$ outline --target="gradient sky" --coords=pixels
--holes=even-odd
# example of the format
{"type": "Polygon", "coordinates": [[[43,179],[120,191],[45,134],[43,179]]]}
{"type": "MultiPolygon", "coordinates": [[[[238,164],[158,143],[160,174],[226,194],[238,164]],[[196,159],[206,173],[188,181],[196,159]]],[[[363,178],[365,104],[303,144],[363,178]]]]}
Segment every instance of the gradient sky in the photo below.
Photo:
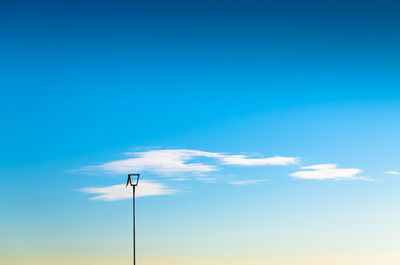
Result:
{"type": "Polygon", "coordinates": [[[138,264],[149,265],[219,264],[285,265],[400,265],[400,192],[400,33],[399,1],[285,1],[0,1],[0,151],[0,263],[7,265],[80,265],[131,264],[131,202],[121,188],[111,200],[95,199],[111,186],[125,183],[127,173],[136,172],[143,174],[142,195],[157,195],[137,198],[137,246],[138,264]]]}

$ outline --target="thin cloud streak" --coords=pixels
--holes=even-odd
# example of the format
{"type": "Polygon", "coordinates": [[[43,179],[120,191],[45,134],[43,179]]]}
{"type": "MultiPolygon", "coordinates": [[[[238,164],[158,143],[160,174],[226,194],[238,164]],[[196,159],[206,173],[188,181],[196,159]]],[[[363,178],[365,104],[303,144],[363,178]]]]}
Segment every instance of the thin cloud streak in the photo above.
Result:
{"type": "Polygon", "coordinates": [[[249,180],[233,181],[228,182],[233,185],[245,185],[261,183],[269,181],[264,179],[260,179],[258,180],[249,180]]]}
{"type": "Polygon", "coordinates": [[[290,176],[301,179],[315,179],[319,180],[328,179],[355,179],[366,180],[366,178],[357,175],[363,171],[357,168],[344,168],[346,169],[337,168],[337,164],[316,164],[318,165],[305,166],[301,167],[302,170],[290,174],[290,176]]]}
{"type": "Polygon", "coordinates": [[[224,155],[219,157],[219,160],[220,158],[222,164],[234,165],[251,166],[259,166],[268,165],[285,166],[299,163],[298,162],[298,159],[294,157],[288,157],[276,156],[268,158],[249,158],[245,155],[224,155]]]}
{"type": "Polygon", "coordinates": [[[400,172],[396,171],[386,171],[385,174],[390,175],[400,175],[400,172]]]}

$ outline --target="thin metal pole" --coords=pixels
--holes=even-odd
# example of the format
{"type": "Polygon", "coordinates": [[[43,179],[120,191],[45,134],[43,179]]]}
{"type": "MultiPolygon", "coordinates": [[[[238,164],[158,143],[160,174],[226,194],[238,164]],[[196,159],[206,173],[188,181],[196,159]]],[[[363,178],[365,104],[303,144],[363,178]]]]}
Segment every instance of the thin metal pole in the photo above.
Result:
{"type": "Polygon", "coordinates": [[[136,257],[135,252],[136,248],[135,239],[135,186],[133,186],[133,265],[136,265],[136,257]]]}

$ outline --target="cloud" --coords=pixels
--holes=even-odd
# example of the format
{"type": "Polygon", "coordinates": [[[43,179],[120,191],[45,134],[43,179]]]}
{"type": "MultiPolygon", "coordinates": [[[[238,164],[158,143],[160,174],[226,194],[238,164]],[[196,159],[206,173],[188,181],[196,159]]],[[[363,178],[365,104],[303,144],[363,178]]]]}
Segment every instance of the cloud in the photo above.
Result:
{"type": "Polygon", "coordinates": [[[275,165],[285,166],[287,165],[296,164],[298,163],[298,159],[294,157],[288,157],[276,156],[268,158],[249,158],[245,155],[222,155],[218,157],[220,160],[222,164],[236,165],[249,166],[275,165]]]}
{"type": "Polygon", "coordinates": [[[201,173],[215,171],[218,169],[213,165],[208,165],[201,163],[187,163],[187,161],[200,156],[210,157],[209,153],[195,150],[186,150],[182,149],[180,150],[153,150],[145,152],[141,152],[127,153],[127,155],[132,155],[135,157],[110,162],[100,165],[87,167],[87,169],[99,169],[111,173],[121,173],[125,174],[132,171],[149,171],[161,174],[178,173],[190,172],[195,173],[201,173]]]}
{"type": "Polygon", "coordinates": [[[343,169],[337,168],[337,164],[316,164],[318,165],[306,166],[301,167],[302,170],[292,173],[290,176],[297,178],[304,179],[357,179],[370,180],[364,177],[362,177],[357,175],[363,171],[356,168],[351,168],[343,169]]]}
{"type": "MultiPolygon", "coordinates": [[[[118,184],[120,185],[115,185],[104,187],[89,187],[81,189],[82,192],[90,194],[95,194],[95,196],[90,198],[92,200],[113,201],[132,198],[132,188],[125,186],[125,184],[118,184]]],[[[168,189],[164,184],[158,183],[151,181],[142,180],[136,188],[136,197],[152,196],[161,195],[166,195],[176,193],[176,190],[168,189]]]]}
{"type": "Polygon", "coordinates": [[[385,174],[390,175],[400,175],[400,172],[396,171],[386,171],[385,174]]]}
{"type": "Polygon", "coordinates": [[[228,182],[233,185],[243,185],[254,184],[258,183],[267,182],[267,180],[263,179],[260,179],[256,180],[248,180],[232,181],[228,182]]]}
{"type": "MultiPolygon", "coordinates": [[[[154,150],[126,153],[127,158],[108,162],[98,165],[89,166],[82,169],[90,173],[99,172],[113,174],[127,174],[133,172],[146,172],[159,177],[169,177],[168,179],[172,181],[182,181],[193,180],[207,182],[215,182],[217,179],[214,173],[224,166],[228,166],[233,165],[251,167],[249,166],[278,166],[299,165],[299,159],[295,157],[276,156],[270,157],[254,157],[244,154],[232,154],[186,149],[161,149],[159,150],[154,150]]],[[[289,175],[292,177],[300,179],[353,179],[373,181],[375,180],[358,175],[363,171],[357,168],[338,168],[336,164],[318,164],[307,166],[301,166],[299,170],[289,175]]],[[[104,187],[90,187],[80,190],[86,193],[93,194],[92,200],[106,200],[110,201],[131,198],[131,190],[126,188],[123,184],[104,187]]],[[[137,192],[137,196],[149,196],[171,194],[177,192],[167,188],[164,184],[156,182],[144,180],[139,184],[137,192]]],[[[267,181],[262,179],[245,179],[241,180],[233,180],[228,183],[234,185],[246,185],[259,183],[267,181]]],[[[396,175],[400,175],[400,172],[394,171],[387,171],[386,174],[396,175]]]]}
{"type": "MultiPolygon", "coordinates": [[[[279,156],[254,158],[247,155],[230,154],[187,149],[162,149],[160,150],[151,150],[147,151],[124,153],[128,158],[108,162],[98,165],[88,166],[80,169],[88,173],[125,174],[133,172],[147,172],[155,176],[169,177],[170,181],[180,181],[193,180],[205,182],[216,182],[216,177],[208,174],[219,170],[221,165],[256,166],[284,166],[298,163],[297,158],[279,156]]],[[[83,192],[95,195],[90,199],[95,200],[103,200],[110,201],[131,198],[131,189],[125,188],[123,184],[104,187],[88,187],[81,190],[83,192]]],[[[171,194],[177,191],[169,189],[163,184],[145,180],[141,182],[137,189],[137,196],[149,196],[171,194]]],[[[256,183],[265,181],[259,180],[247,180],[243,181],[232,181],[231,184],[236,185],[240,185],[256,183]]]]}
{"type": "Polygon", "coordinates": [[[209,152],[197,150],[183,149],[167,149],[163,150],[154,150],[143,152],[135,152],[125,154],[134,157],[108,162],[100,165],[90,166],[83,169],[89,170],[99,170],[110,173],[125,174],[134,171],[147,171],[163,175],[170,175],[176,173],[187,173],[201,175],[218,170],[217,164],[231,165],[252,166],[266,166],[268,165],[283,166],[299,163],[296,157],[289,157],[277,156],[266,158],[250,158],[246,155],[232,155],[221,153],[209,152]],[[217,162],[189,162],[196,158],[214,158],[217,162]]]}

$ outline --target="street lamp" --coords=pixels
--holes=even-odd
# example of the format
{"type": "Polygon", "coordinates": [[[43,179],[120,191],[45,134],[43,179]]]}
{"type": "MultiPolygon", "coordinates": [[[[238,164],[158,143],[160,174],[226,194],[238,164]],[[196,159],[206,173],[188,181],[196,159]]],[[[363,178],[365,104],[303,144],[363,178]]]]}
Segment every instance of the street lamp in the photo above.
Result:
{"type": "Polygon", "coordinates": [[[128,179],[126,184],[126,188],[129,185],[133,187],[133,265],[136,265],[136,260],[135,262],[136,257],[135,252],[136,248],[135,243],[135,189],[138,184],[140,174],[128,174],[128,179]],[[134,183],[132,183],[132,177],[134,177],[137,179],[134,179],[134,183]]]}

